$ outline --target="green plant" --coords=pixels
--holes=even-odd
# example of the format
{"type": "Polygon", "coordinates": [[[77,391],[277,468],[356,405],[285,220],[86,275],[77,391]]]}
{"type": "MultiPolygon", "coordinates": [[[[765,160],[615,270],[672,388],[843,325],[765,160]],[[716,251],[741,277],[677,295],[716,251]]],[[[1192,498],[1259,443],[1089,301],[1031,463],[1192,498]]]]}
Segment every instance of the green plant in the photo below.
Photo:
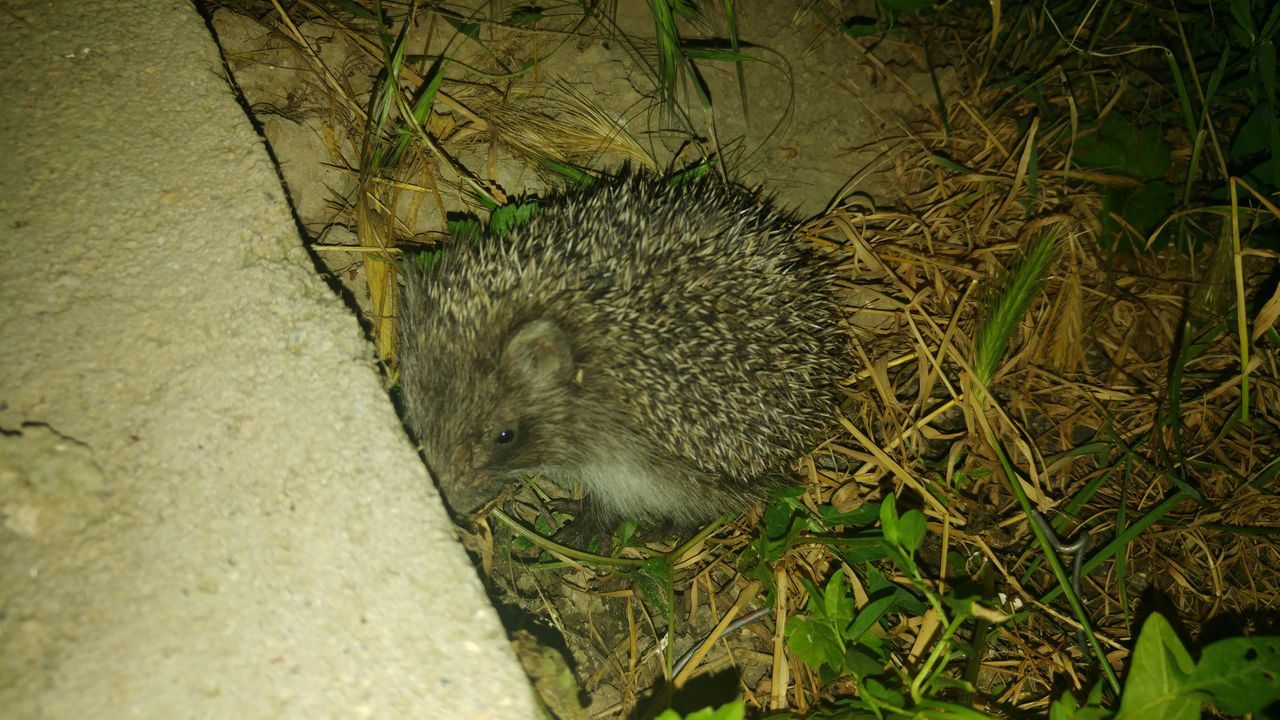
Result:
{"type": "Polygon", "coordinates": [[[1069,695],[1054,702],[1050,712],[1050,720],[1085,720],[1113,717],[1117,720],[1144,720],[1148,718],[1167,720],[1191,720],[1201,717],[1202,707],[1207,705],[1226,715],[1239,716],[1258,713],[1280,700],[1280,637],[1234,637],[1214,642],[1204,648],[1198,662],[1194,661],[1166,619],[1156,612],[1145,621],[1135,648],[1118,710],[1114,714],[1102,708],[1097,690],[1082,705],[1069,695]]]}
{"type": "MultiPolygon", "coordinates": [[[[1178,191],[1172,179],[1167,177],[1171,167],[1172,147],[1164,138],[1164,129],[1157,123],[1146,123],[1117,113],[1109,115],[1097,122],[1092,132],[1081,139],[1075,147],[1074,159],[1084,167],[1124,177],[1124,182],[1103,188],[1104,198],[1099,214],[1102,232],[1098,241],[1108,250],[1135,249],[1158,229],[1178,204],[1178,191]]],[[[1164,234],[1152,249],[1159,249],[1168,244],[1169,236],[1164,234]]]]}
{"type": "MultiPolygon", "coordinates": [[[[1190,215],[1227,202],[1227,180],[1237,177],[1255,189],[1280,188],[1280,104],[1277,100],[1275,41],[1280,33],[1280,7],[1265,0],[1196,0],[1165,8],[1151,7],[1126,19],[1117,33],[1110,3],[1094,14],[1091,3],[1060,6],[1053,14],[1068,19],[1074,11],[1082,24],[1072,34],[1089,36],[1088,46],[1071,47],[1062,62],[1075,77],[1090,78],[1113,57],[1129,57],[1155,82],[1137,86],[1143,97],[1120,85],[1116,95],[1097,107],[1084,101],[1077,126],[1073,123],[1073,161],[1085,170],[1105,173],[1099,242],[1107,250],[1158,250],[1170,245],[1189,253],[1214,240],[1213,228],[1191,221],[1190,215]]],[[[1053,76],[1047,71],[1041,81],[1053,76]]]]}
{"type": "Polygon", "coordinates": [[[745,716],[745,706],[740,700],[715,709],[707,708],[693,712],[683,716],[674,710],[668,709],[657,716],[656,720],[742,720],[745,716]]]}
{"type": "MultiPolygon", "coordinates": [[[[654,96],[665,110],[669,122],[690,142],[701,143],[703,139],[710,139],[710,148],[701,151],[704,158],[723,157],[724,148],[719,142],[717,124],[717,100],[699,65],[704,62],[733,63],[737,82],[737,91],[742,118],[751,121],[745,69],[748,63],[761,63],[785,76],[789,93],[794,93],[786,60],[770,53],[767,47],[746,45],[739,36],[737,9],[731,0],[722,0],[718,5],[723,22],[724,36],[708,36],[707,29],[711,24],[711,15],[695,0],[651,0],[648,4],[653,21],[653,41],[656,51],[651,51],[619,29],[607,12],[588,12],[629,56],[637,71],[651,82],[654,96]],[[692,40],[681,30],[690,26],[696,28],[705,36],[692,40]],[[701,123],[694,114],[696,109],[701,109],[701,123]],[[696,106],[689,100],[696,97],[696,106]]],[[[769,134],[780,131],[788,122],[793,109],[790,97],[783,112],[777,118],[769,134]]],[[[734,165],[740,169],[745,162],[739,156],[734,165]]]]}
{"type": "Polygon", "coordinates": [[[987,620],[1005,621],[1009,618],[981,605],[975,598],[939,593],[926,578],[915,557],[925,538],[925,516],[917,509],[898,514],[895,496],[889,495],[879,506],[881,548],[893,567],[907,578],[910,589],[891,581],[869,561],[861,564],[868,601],[859,609],[846,585],[843,568],[836,570],[821,588],[805,580],[810,599],[804,613],[790,619],[786,633],[788,647],[800,660],[820,670],[825,680],[847,677],[856,681],[857,696],[838,700],[831,709],[832,717],[881,717],[899,715],[945,718],[980,718],[988,716],[942,699],[951,693],[973,690],[969,685],[946,672],[953,661],[964,654],[968,645],[957,641],[955,635],[969,620],[980,616],[987,620]],[[885,621],[892,614],[918,615],[930,613],[941,629],[924,658],[909,672],[891,661],[885,621]]]}
{"type": "MultiPolygon", "coordinates": [[[[958,641],[956,632],[971,620],[979,619],[1000,624],[1012,620],[975,600],[937,591],[927,582],[914,556],[925,540],[924,516],[915,509],[899,515],[892,494],[880,506],[881,542],[889,562],[908,579],[911,591],[891,582],[870,563],[862,565],[869,602],[857,609],[842,568],[835,571],[821,587],[805,581],[810,596],[804,612],[791,618],[786,633],[788,647],[797,659],[819,670],[828,684],[842,678],[856,680],[857,696],[838,698],[807,718],[867,718],[906,717],[962,720],[993,717],[952,699],[974,689],[954,676],[953,661],[973,652],[973,644],[958,641]],[[927,654],[909,671],[891,662],[885,621],[896,612],[918,617],[926,609],[938,618],[941,630],[927,654]]],[[[1204,704],[1232,717],[1255,713],[1280,700],[1280,637],[1239,637],[1219,640],[1206,646],[1195,662],[1163,616],[1154,613],[1143,626],[1115,709],[1106,708],[1101,681],[1082,700],[1067,692],[1050,705],[1050,720],[1081,720],[1165,718],[1198,718],[1204,704]]]]}
{"type": "Polygon", "coordinates": [[[1225,163],[1232,176],[1241,177],[1259,188],[1280,188],[1280,98],[1277,94],[1277,69],[1276,42],[1280,35],[1280,6],[1266,0],[1230,0],[1226,3],[1196,0],[1188,4],[1198,10],[1182,24],[1187,34],[1187,61],[1200,75],[1210,68],[1203,113],[1211,115],[1220,111],[1233,113],[1234,121],[1227,129],[1225,163]]]}

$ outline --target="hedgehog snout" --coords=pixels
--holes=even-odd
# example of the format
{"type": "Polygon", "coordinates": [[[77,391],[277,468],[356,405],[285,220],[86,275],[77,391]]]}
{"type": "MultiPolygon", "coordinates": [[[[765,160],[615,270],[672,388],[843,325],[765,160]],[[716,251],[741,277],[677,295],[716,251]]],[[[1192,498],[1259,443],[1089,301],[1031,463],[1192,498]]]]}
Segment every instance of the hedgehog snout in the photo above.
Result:
{"type": "Polygon", "coordinates": [[[483,472],[475,467],[473,449],[460,445],[451,452],[443,452],[435,455],[435,460],[427,457],[427,464],[433,478],[451,512],[462,517],[470,517],[485,506],[500,490],[501,484],[485,477],[483,472]]]}

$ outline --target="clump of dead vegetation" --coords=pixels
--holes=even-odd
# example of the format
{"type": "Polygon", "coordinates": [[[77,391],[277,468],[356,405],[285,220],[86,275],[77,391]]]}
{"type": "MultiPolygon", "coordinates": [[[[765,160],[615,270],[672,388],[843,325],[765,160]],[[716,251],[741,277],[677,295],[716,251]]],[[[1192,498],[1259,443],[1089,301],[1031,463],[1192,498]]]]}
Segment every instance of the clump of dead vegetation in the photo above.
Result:
{"type": "MultiPolygon", "coordinates": [[[[864,344],[868,377],[854,390],[862,413],[849,419],[859,471],[826,483],[838,493],[851,481],[872,497],[886,486],[915,498],[961,569],[939,557],[935,576],[991,577],[989,600],[1018,597],[1026,612],[991,636],[975,677],[992,707],[1040,712],[1064,685],[1083,691],[1107,665],[1120,672],[1142,619],[1154,610],[1174,611],[1191,639],[1276,632],[1280,432],[1280,352],[1276,332],[1276,186],[1264,163],[1253,169],[1231,146],[1242,126],[1215,114],[1241,100],[1212,95],[1222,77],[1205,75],[1202,60],[1174,44],[1172,57],[1136,44],[1133,16],[1103,34],[1097,25],[1054,29],[1050,11],[1020,7],[986,38],[931,25],[926,32],[947,40],[966,80],[963,94],[943,101],[941,126],[907,134],[896,148],[898,172],[909,192],[899,210],[837,210],[811,229],[859,252],[859,268],[884,289],[876,308],[886,316],[864,344]],[[1017,281],[1036,239],[1050,227],[1055,240],[1042,291],[1028,304],[1009,352],[985,372],[978,365],[998,302],[990,288],[1017,281]],[[1080,614],[1056,596],[1069,591],[1049,570],[1052,550],[1035,538],[1050,533],[1059,544],[1086,531],[1092,539],[1081,566],[1080,614]],[[1150,79],[1172,62],[1180,84],[1155,86],[1150,79]],[[1052,528],[1037,530],[1036,511],[1051,519],[1052,528]]],[[[1178,43],[1177,15],[1171,13],[1154,24],[1178,43]]],[[[914,648],[921,645],[923,626],[902,628],[914,648]]]]}

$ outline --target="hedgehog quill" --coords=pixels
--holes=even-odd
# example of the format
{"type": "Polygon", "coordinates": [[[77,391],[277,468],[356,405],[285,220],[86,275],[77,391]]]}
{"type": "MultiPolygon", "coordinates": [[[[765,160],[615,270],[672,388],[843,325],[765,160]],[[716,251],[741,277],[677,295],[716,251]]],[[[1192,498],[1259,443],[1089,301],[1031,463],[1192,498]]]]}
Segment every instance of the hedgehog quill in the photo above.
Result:
{"type": "Polygon", "coordinates": [[[789,478],[793,461],[820,439],[835,410],[839,380],[852,370],[847,336],[838,306],[831,297],[834,274],[796,234],[796,222],[742,189],[707,177],[676,186],[654,176],[626,173],[546,199],[536,217],[505,237],[453,243],[430,272],[408,262],[400,321],[400,381],[406,418],[446,501],[455,513],[467,516],[486,505],[513,479],[536,474],[583,490],[587,517],[600,526],[628,518],[683,529],[744,507],[789,478]]]}

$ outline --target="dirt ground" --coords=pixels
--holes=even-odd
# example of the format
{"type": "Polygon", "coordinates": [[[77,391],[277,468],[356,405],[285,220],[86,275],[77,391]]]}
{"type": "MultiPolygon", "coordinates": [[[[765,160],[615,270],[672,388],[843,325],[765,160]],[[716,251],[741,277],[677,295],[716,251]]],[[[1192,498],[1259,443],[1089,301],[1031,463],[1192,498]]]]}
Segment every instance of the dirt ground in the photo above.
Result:
{"type": "MultiPolygon", "coordinates": [[[[934,103],[934,84],[916,50],[892,46],[890,39],[876,49],[877,58],[899,58],[886,69],[903,83],[890,82],[867,61],[861,42],[832,31],[839,21],[825,5],[803,10],[788,4],[752,2],[739,4],[739,30],[744,47],[761,60],[742,64],[745,91],[740,93],[734,63],[708,62],[698,64],[713,97],[714,127],[687,88],[681,100],[702,140],[695,146],[666,110],[626,49],[592,25],[566,43],[564,33],[485,26],[486,48],[458,39],[449,26],[437,27],[422,43],[425,52],[451,52],[459,65],[481,62],[490,52],[537,62],[531,70],[509,84],[507,104],[544,110],[544,101],[576,92],[628,133],[655,168],[680,167],[719,149],[735,181],[758,187],[803,218],[818,213],[848,194],[861,193],[882,202],[897,198],[886,171],[894,163],[885,139],[900,137],[905,126],[934,103]]],[[[277,21],[269,7],[243,3],[243,7],[213,7],[213,25],[226,58],[278,159],[302,223],[322,244],[336,205],[350,198],[352,147],[341,142],[336,113],[310,62],[283,36],[269,28],[277,21]]],[[[476,137],[451,149],[466,167],[513,195],[543,191],[547,179],[504,145],[476,137]]],[[[330,29],[299,22],[299,29],[316,43],[318,58],[349,82],[354,96],[367,92],[378,65],[369,56],[351,52],[330,29]]],[[[615,32],[634,38],[652,37],[652,18],[642,3],[619,4],[615,32]]],[[[470,209],[475,206],[446,181],[441,188],[448,210],[470,209]]],[[[616,167],[621,158],[583,153],[577,158],[594,167],[616,167]]],[[[716,18],[708,18],[708,37],[724,37],[716,18]]],[[[419,230],[440,229],[438,218],[423,217],[419,230]]],[[[951,75],[945,68],[936,76],[941,88],[948,87],[951,75]]],[[[564,105],[554,105],[545,112],[561,111],[556,120],[569,121],[564,105]]],[[[492,3],[475,3],[482,18],[492,3]]],[[[503,119],[500,108],[488,106],[493,118],[503,119]]]]}

